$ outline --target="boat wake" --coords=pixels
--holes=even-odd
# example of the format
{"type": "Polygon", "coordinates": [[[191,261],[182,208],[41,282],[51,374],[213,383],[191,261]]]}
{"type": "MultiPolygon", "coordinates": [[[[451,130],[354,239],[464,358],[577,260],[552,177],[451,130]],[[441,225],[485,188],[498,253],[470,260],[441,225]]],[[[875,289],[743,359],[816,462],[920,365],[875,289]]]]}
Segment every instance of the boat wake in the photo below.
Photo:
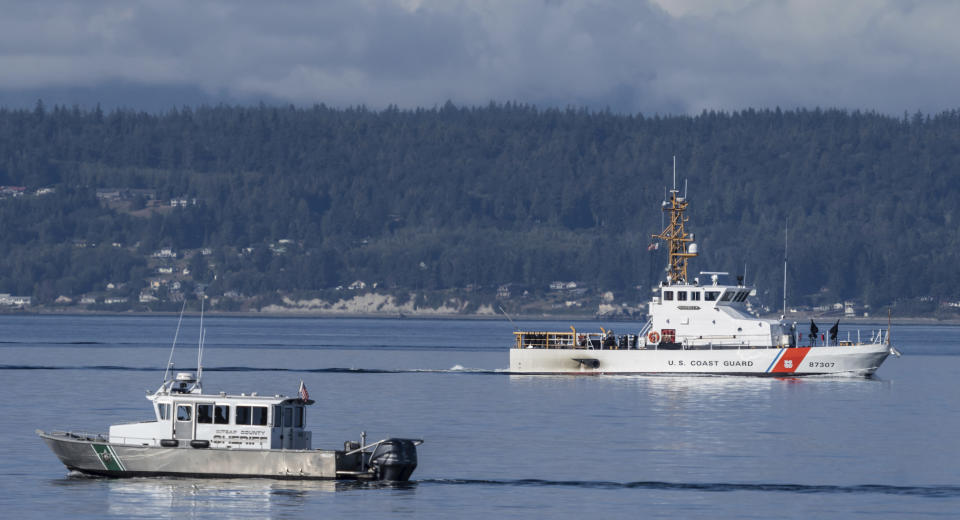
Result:
{"type": "MultiPolygon", "coordinates": [[[[441,374],[509,374],[505,369],[486,369],[466,368],[460,365],[456,365],[449,369],[384,369],[344,367],[303,368],[263,367],[229,366],[219,367],[204,367],[203,372],[282,372],[305,373],[341,373],[364,374],[436,373],[441,374]]],[[[150,372],[161,370],[156,367],[145,367],[106,365],[72,366],[32,365],[0,365],[0,371],[63,370],[123,371],[139,372],[143,371],[150,372]]],[[[179,367],[183,370],[196,370],[189,367],[179,367]]]]}
{"type": "MultiPolygon", "coordinates": [[[[347,350],[354,351],[358,350],[395,351],[448,351],[473,352],[498,352],[503,350],[503,345],[464,345],[460,346],[409,344],[374,343],[351,345],[342,342],[320,343],[261,343],[239,344],[228,341],[210,341],[205,345],[216,347],[226,347],[238,349],[295,349],[318,350],[347,350]]],[[[170,346],[165,343],[157,343],[148,341],[140,342],[101,341],[91,340],[65,341],[11,340],[0,340],[0,345],[25,345],[33,347],[78,346],[100,346],[112,348],[144,347],[149,348],[166,348],[170,346]]]]}
{"type": "Polygon", "coordinates": [[[495,486],[540,487],[560,487],[594,489],[639,489],[691,491],[726,492],[744,491],[792,493],[801,494],[876,494],[941,498],[960,497],[960,486],[915,486],[863,485],[841,486],[835,485],[771,484],[730,483],[684,483],[653,481],[619,482],[609,481],[561,481],[534,479],[503,480],[499,479],[488,480],[476,479],[426,479],[417,481],[417,485],[472,485],[495,486]]]}

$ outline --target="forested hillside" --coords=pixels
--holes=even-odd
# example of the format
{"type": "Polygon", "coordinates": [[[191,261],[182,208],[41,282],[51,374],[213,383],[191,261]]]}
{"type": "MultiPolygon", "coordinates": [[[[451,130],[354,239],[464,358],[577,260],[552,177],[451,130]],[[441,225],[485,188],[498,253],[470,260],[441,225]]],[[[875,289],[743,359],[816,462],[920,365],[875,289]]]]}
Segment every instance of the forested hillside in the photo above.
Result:
{"type": "Polygon", "coordinates": [[[170,267],[184,288],[208,283],[207,294],[314,297],[359,280],[390,294],[470,289],[478,300],[494,301],[498,286],[511,283],[536,295],[555,280],[574,281],[594,292],[613,291],[618,301],[643,301],[667,262],[664,251],[647,252],[651,234],[661,230],[660,202],[671,179],[672,156],[677,156],[679,182],[687,182],[691,203],[689,230],[695,231],[701,251],[691,270],[747,271],[748,281],[759,285],[758,302],[778,309],[781,296],[785,221],[790,223],[790,301],[811,305],[853,299],[878,307],[898,300],[953,301],[960,299],[960,238],[960,122],[960,112],[901,118],[840,110],[752,111],[664,117],[630,116],[580,110],[544,110],[509,104],[483,107],[400,110],[222,106],[178,109],[159,115],[127,111],[87,111],[39,104],[34,111],[0,110],[0,184],[7,187],[0,202],[0,292],[32,296],[36,305],[107,289],[106,284],[133,298],[158,278],[155,252],[169,247],[179,258],[170,267]]]}

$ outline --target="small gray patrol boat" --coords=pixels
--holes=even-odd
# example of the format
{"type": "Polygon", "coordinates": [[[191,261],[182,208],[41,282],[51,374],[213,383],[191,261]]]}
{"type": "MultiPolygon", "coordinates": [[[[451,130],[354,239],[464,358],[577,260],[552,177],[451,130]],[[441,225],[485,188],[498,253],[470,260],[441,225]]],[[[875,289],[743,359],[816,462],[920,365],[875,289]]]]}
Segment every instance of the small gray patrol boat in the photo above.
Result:
{"type": "Polygon", "coordinates": [[[155,420],[112,425],[107,435],[65,431],[37,432],[69,470],[92,475],[115,477],[167,476],[220,478],[333,479],[407,481],[417,465],[417,448],[423,441],[419,439],[388,438],[370,443],[366,443],[366,433],[362,432],[360,442],[346,441],[342,450],[312,449],[312,432],[306,429],[306,406],[314,404],[301,380],[297,398],[282,395],[262,396],[256,393],[235,395],[203,393],[201,384],[202,366],[196,372],[179,372],[172,378],[168,367],[161,388],[146,397],[152,404],[155,420]]]}

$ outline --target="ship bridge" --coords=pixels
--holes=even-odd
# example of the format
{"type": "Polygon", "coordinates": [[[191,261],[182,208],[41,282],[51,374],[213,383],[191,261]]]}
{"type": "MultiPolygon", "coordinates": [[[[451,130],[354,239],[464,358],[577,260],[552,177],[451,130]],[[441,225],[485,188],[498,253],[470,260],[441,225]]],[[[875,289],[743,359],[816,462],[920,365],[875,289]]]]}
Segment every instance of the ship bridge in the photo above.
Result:
{"type": "Polygon", "coordinates": [[[733,348],[766,347],[773,345],[791,346],[793,342],[793,336],[789,328],[778,321],[757,318],[749,314],[746,299],[756,291],[753,287],[742,285],[722,285],[718,283],[718,275],[723,273],[712,273],[712,285],[700,286],[698,278],[692,283],[662,283],[649,305],[650,320],[644,340],[647,345],[657,345],[661,348],[733,348]]]}

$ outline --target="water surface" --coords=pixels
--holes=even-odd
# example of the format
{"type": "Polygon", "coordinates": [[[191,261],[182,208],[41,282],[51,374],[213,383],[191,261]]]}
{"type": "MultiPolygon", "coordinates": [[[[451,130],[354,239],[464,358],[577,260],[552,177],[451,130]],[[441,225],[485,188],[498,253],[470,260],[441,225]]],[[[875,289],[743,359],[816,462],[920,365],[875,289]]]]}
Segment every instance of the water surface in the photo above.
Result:
{"type": "MultiPolygon", "coordinates": [[[[366,431],[370,437],[399,436],[425,438],[414,483],[390,487],[335,482],[175,479],[109,479],[72,477],[34,433],[36,428],[105,431],[110,423],[149,418],[145,394],[159,387],[178,319],[168,316],[0,316],[0,377],[5,387],[0,400],[0,432],[5,440],[0,463],[0,508],[6,518],[72,518],[206,516],[255,517],[352,516],[368,517],[469,518],[546,516],[755,518],[848,517],[893,518],[954,517],[960,506],[960,465],[956,437],[960,424],[959,385],[954,374],[960,351],[960,326],[900,326],[893,333],[904,358],[888,360],[874,378],[784,378],[641,376],[604,377],[520,376],[505,374],[513,326],[496,321],[336,319],[285,319],[206,317],[205,390],[294,394],[302,378],[316,401],[308,418],[314,433],[314,447],[334,448],[366,431]]],[[[177,368],[195,368],[198,319],[187,317],[174,360],[177,368]]],[[[568,323],[526,322],[520,327],[567,329],[568,323]]],[[[601,323],[577,323],[578,330],[597,329],[601,323]]],[[[618,333],[640,325],[616,323],[618,333]]]]}

